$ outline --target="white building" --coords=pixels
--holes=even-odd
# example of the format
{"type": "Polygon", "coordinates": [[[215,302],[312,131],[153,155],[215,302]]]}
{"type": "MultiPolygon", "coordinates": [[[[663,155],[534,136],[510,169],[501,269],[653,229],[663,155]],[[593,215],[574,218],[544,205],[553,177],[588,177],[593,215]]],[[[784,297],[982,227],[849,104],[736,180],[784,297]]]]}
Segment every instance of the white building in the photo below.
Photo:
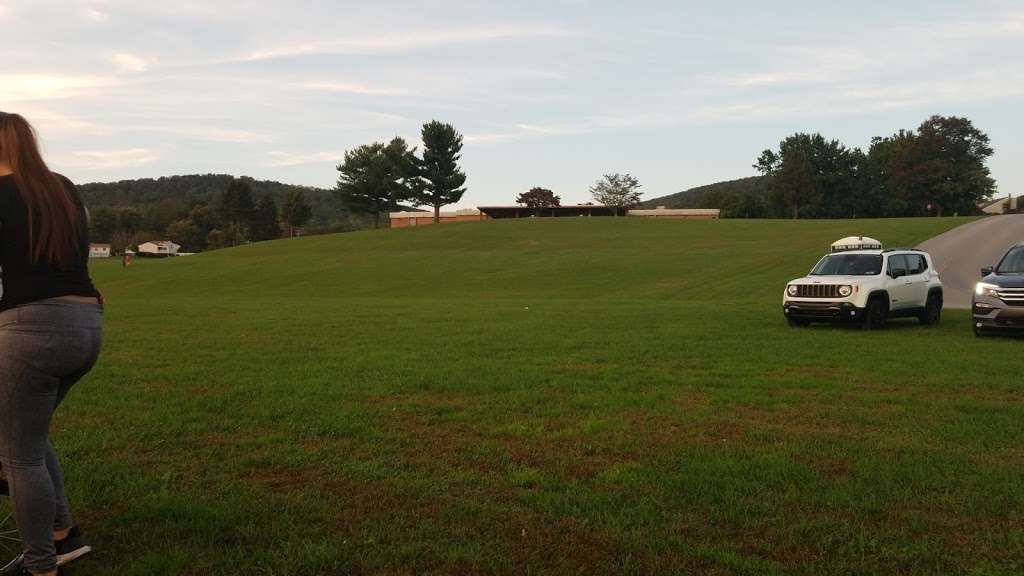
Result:
{"type": "Polygon", "coordinates": [[[92,258],[109,258],[111,255],[111,245],[104,243],[91,243],[89,257],[92,258]]]}
{"type": "Polygon", "coordinates": [[[630,209],[627,216],[638,217],[668,219],[698,219],[702,220],[715,219],[719,219],[721,210],[719,209],[669,209],[664,206],[658,206],[654,209],[630,209]]]}
{"type": "Polygon", "coordinates": [[[169,240],[161,240],[159,241],[151,241],[138,245],[138,254],[154,256],[176,256],[181,246],[169,240]]]}

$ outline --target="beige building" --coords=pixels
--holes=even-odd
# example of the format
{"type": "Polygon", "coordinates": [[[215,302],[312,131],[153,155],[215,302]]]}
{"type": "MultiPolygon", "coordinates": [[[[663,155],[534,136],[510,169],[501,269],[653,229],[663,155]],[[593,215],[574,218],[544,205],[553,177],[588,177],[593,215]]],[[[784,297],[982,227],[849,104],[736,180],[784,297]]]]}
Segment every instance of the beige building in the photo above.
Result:
{"type": "Polygon", "coordinates": [[[169,240],[162,240],[160,241],[151,241],[138,245],[138,253],[143,255],[156,256],[176,256],[181,246],[169,240]]]}
{"type": "Polygon", "coordinates": [[[661,219],[697,219],[701,220],[720,219],[720,209],[669,209],[664,206],[659,206],[654,209],[630,209],[627,216],[661,219]]]}
{"type": "MultiPolygon", "coordinates": [[[[434,214],[431,210],[430,212],[394,212],[390,213],[390,224],[392,228],[401,228],[434,224],[434,214]]],[[[485,220],[489,218],[476,209],[464,209],[451,212],[441,212],[439,215],[439,223],[443,223],[485,220]]]]}
{"type": "Polygon", "coordinates": [[[1008,197],[998,198],[985,203],[980,204],[979,207],[984,214],[988,214],[995,215],[1021,212],[1024,207],[1021,202],[1021,196],[1014,197],[1010,196],[1008,197]]]}

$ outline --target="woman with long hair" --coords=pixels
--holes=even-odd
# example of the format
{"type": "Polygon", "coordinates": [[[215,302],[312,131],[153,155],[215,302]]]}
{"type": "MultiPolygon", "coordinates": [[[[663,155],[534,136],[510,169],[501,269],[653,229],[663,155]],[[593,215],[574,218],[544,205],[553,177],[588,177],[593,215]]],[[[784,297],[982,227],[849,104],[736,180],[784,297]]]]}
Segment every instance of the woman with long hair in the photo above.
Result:
{"type": "Polygon", "coordinates": [[[58,567],[90,551],[71,517],[64,489],[63,475],[55,450],[48,437],[52,415],[71,387],[93,367],[100,350],[102,301],[88,274],[88,214],[72,182],[50,171],[41,156],[32,126],[20,115],[0,112],[0,282],[0,464],[8,483],[13,511],[23,549],[21,573],[55,575],[58,567]]]}

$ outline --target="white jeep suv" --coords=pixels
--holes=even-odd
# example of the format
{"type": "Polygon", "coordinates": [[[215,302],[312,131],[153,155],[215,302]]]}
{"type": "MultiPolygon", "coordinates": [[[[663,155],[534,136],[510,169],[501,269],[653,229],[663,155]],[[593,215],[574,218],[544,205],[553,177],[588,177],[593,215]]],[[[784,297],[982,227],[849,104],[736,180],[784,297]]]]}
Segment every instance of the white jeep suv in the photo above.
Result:
{"type": "Polygon", "coordinates": [[[790,326],[805,326],[813,322],[844,322],[859,323],[867,328],[882,328],[890,317],[917,317],[923,325],[937,324],[940,320],[943,303],[942,286],[929,254],[920,250],[898,248],[885,250],[877,240],[864,237],[848,237],[833,243],[831,253],[821,258],[808,276],[791,281],[784,290],[783,311],[790,326]]]}

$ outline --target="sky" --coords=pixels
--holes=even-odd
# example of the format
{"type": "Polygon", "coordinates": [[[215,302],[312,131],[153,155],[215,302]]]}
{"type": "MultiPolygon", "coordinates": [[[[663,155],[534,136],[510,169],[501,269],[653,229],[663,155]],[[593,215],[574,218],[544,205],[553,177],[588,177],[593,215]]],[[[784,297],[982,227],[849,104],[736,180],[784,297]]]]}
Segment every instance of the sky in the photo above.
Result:
{"type": "Polygon", "coordinates": [[[639,178],[646,199],[709,183],[754,175],[755,157],[795,131],[816,132],[866,150],[871,138],[915,127],[932,114],[965,116],[990,136],[996,152],[989,163],[1001,194],[1024,192],[1024,1],[980,1],[738,2],[544,0],[540,1],[294,1],[0,0],[0,111],[23,113],[37,128],[50,166],[79,183],[212,172],[332,188],[345,150],[398,135],[419,146],[421,124],[433,119],[451,123],[465,136],[462,164],[469,189],[457,207],[514,203],[515,195],[537,185],[554,190],[564,204],[589,201],[588,188],[605,173],[628,172],[639,178]]]}

